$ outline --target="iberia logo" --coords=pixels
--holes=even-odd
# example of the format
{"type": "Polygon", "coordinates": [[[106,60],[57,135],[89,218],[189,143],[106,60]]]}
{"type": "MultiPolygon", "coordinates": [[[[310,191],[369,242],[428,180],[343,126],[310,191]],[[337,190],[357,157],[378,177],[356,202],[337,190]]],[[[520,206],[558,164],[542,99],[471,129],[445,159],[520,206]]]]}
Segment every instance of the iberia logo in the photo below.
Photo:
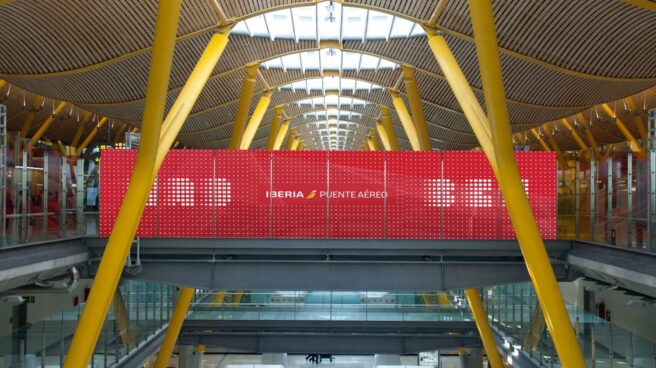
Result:
{"type": "Polygon", "coordinates": [[[308,194],[305,198],[306,199],[311,199],[315,198],[317,194],[317,190],[314,190],[308,194]]]}

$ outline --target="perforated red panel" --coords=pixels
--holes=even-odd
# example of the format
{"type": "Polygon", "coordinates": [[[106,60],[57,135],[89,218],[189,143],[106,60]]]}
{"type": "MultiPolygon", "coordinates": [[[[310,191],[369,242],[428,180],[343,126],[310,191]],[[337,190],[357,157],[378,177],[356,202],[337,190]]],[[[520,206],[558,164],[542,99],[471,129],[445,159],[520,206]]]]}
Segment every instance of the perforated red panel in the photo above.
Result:
{"type": "MultiPolygon", "coordinates": [[[[101,151],[100,160],[101,164],[100,175],[101,190],[100,191],[100,236],[109,237],[117,215],[126,192],[131,177],[137,154],[136,150],[120,150],[106,149],[101,151]]],[[[140,223],[137,232],[137,236],[144,237],[156,237],[156,226],[157,204],[156,200],[157,184],[155,183],[151,191],[140,223]]]]}
{"type": "Polygon", "coordinates": [[[390,195],[389,205],[395,209],[388,212],[389,236],[408,239],[435,239],[440,238],[441,209],[436,185],[440,182],[442,175],[441,152],[405,152],[401,161],[394,160],[388,161],[388,176],[391,180],[387,188],[394,190],[395,185],[401,187],[396,189],[395,199],[390,195]],[[402,217],[398,211],[399,207],[405,207],[402,217]],[[402,179],[398,179],[399,174],[402,179]]]}
{"type": "Polygon", "coordinates": [[[331,238],[385,238],[385,204],[386,200],[385,185],[385,152],[352,152],[344,151],[342,152],[329,152],[329,193],[328,197],[329,209],[329,230],[331,238]]]}
{"type": "MultiPolygon", "coordinates": [[[[497,182],[484,155],[479,152],[364,152],[216,151],[172,150],[164,163],[149,199],[137,235],[144,237],[159,237],[282,238],[426,238],[479,239],[514,238],[514,232],[501,201],[497,182]]],[[[517,154],[519,169],[528,191],[528,196],[544,239],[556,238],[556,159],[553,153],[528,152],[517,154]]],[[[103,150],[101,158],[101,236],[109,235],[127,187],[136,156],[136,150],[103,150]]]]}
{"type": "Polygon", "coordinates": [[[223,198],[213,194],[214,188],[214,150],[195,150],[191,151],[171,150],[167,155],[158,174],[157,236],[162,237],[212,237],[214,233],[214,225],[215,207],[223,205],[223,198]]]}
{"type": "MultiPolygon", "coordinates": [[[[556,178],[557,166],[556,154],[553,152],[515,152],[519,172],[521,177],[534,215],[543,239],[557,239],[557,225],[556,221],[557,213],[557,182],[556,178]]],[[[504,203],[502,201],[502,238],[507,239],[515,239],[515,233],[504,203]]]]}
{"type": "Polygon", "coordinates": [[[487,159],[482,152],[443,152],[443,196],[445,204],[443,208],[444,212],[444,238],[451,239],[493,239],[498,238],[500,229],[499,219],[499,197],[498,184],[487,159]]]}
{"type": "Polygon", "coordinates": [[[386,188],[388,195],[386,202],[386,233],[387,238],[395,239],[404,238],[411,238],[411,231],[407,226],[406,201],[408,196],[405,187],[406,175],[405,171],[406,161],[411,159],[412,152],[397,151],[386,154],[386,188]]]}
{"type": "Polygon", "coordinates": [[[215,154],[215,180],[218,200],[222,201],[216,208],[216,233],[218,238],[261,238],[270,236],[269,209],[269,202],[266,198],[266,192],[269,188],[270,162],[270,151],[251,151],[217,150],[215,154]]]}
{"type": "Polygon", "coordinates": [[[276,238],[324,238],[328,236],[327,210],[328,206],[326,197],[319,194],[327,191],[327,152],[321,151],[273,151],[272,156],[273,166],[272,189],[269,196],[272,204],[272,236],[276,238]]]}

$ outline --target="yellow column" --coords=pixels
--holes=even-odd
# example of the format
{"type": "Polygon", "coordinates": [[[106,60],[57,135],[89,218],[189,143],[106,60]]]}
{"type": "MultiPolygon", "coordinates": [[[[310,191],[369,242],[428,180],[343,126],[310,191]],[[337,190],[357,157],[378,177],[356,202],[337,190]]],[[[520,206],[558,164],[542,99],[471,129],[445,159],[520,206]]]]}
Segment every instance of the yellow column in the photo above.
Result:
{"type": "Polygon", "coordinates": [[[372,142],[373,148],[372,150],[376,150],[376,151],[380,150],[380,146],[377,135],[377,132],[375,128],[370,128],[370,134],[369,134],[371,142],[372,142]]]}
{"type": "Polygon", "coordinates": [[[79,143],[86,128],[86,125],[91,117],[92,114],[90,112],[86,112],[82,117],[79,122],[79,126],[76,131],[70,144],[71,147],[76,147],[79,143]]]}
{"type": "Polygon", "coordinates": [[[556,349],[563,366],[570,368],[585,368],[585,363],[573,329],[548,256],[519,174],[513,150],[506,101],[491,0],[469,0],[469,5],[482,82],[491,130],[491,134],[499,173],[497,178],[528,269],[556,349]]]}
{"type": "Polygon", "coordinates": [[[643,144],[646,144],[647,135],[647,131],[643,120],[632,97],[627,97],[626,100],[631,112],[634,116],[634,121],[640,133],[640,135],[643,140],[643,144]]]}
{"type": "Polygon", "coordinates": [[[296,129],[291,129],[289,136],[287,140],[286,148],[287,150],[291,150],[293,143],[297,136],[296,129]]]}
{"type": "Polygon", "coordinates": [[[259,64],[254,64],[246,66],[246,76],[243,83],[238,106],[233,127],[233,129],[229,146],[230,149],[239,149],[241,144],[244,131],[250,108],[252,98],[256,83],[256,78],[259,64]]]}
{"type": "Polygon", "coordinates": [[[291,120],[292,119],[286,119],[282,124],[276,136],[274,145],[272,149],[275,150],[280,150],[281,147],[285,137],[287,134],[291,120]]]}
{"type": "Polygon", "coordinates": [[[541,145],[545,152],[551,152],[551,149],[542,138],[538,131],[534,128],[532,128],[531,131],[541,145]]]}
{"type": "Polygon", "coordinates": [[[422,151],[431,150],[431,145],[427,128],[419,89],[414,74],[414,68],[406,65],[402,65],[404,80],[413,120],[419,141],[420,147],[422,151]]]}
{"type": "Polygon", "coordinates": [[[561,170],[565,170],[568,168],[568,164],[566,158],[560,148],[553,135],[554,131],[550,128],[548,124],[544,124],[544,128],[547,134],[549,140],[554,151],[556,152],[557,158],[561,166],[561,170]]]}
{"type": "Polygon", "coordinates": [[[299,148],[300,144],[300,139],[298,137],[294,137],[291,144],[290,150],[297,150],[299,148]]]}
{"type": "Polygon", "coordinates": [[[283,106],[277,106],[274,111],[274,115],[272,123],[270,129],[268,139],[266,145],[266,150],[272,150],[275,144],[276,138],[281,125],[283,113],[283,106]]]}
{"type": "Polygon", "coordinates": [[[121,275],[122,270],[144,209],[151,186],[153,169],[156,161],[162,119],[165,107],[176,36],[178,18],[182,0],[170,0],[159,2],[146,97],[143,116],[141,141],[132,177],[96,274],[87,302],[80,318],[64,364],[64,368],[75,368],[86,367],[91,357],[121,275]]]}
{"type": "Polygon", "coordinates": [[[381,120],[377,120],[376,123],[376,127],[379,137],[380,137],[384,147],[386,151],[391,151],[391,147],[389,139],[386,131],[383,125],[380,121],[381,120]]]}
{"type": "Polygon", "coordinates": [[[426,29],[429,45],[461,108],[481,146],[482,150],[487,154],[493,169],[496,174],[496,162],[494,159],[494,148],[491,140],[490,125],[486,115],[479,103],[458,63],[443,36],[430,29],[426,29]]]}
{"type": "Polygon", "coordinates": [[[176,302],[170,322],[165,336],[156,359],[155,368],[166,368],[180,331],[187,314],[188,308],[192,300],[194,293],[194,289],[185,287],[181,291],[176,302]]]}
{"type": "Polygon", "coordinates": [[[54,121],[55,117],[68,105],[64,102],[60,102],[55,109],[54,113],[50,115],[46,119],[33,136],[29,142],[29,146],[33,146],[43,135],[49,128],[54,121]]]}
{"type": "Polygon", "coordinates": [[[589,142],[594,151],[596,151],[598,147],[597,143],[592,134],[590,128],[590,123],[583,113],[578,113],[577,116],[580,119],[584,126],[585,130],[585,134],[588,139],[589,142]]]}
{"type": "Polygon", "coordinates": [[[96,135],[99,129],[105,124],[108,119],[107,117],[102,117],[99,121],[96,126],[92,129],[85,139],[75,151],[75,157],[79,157],[83,151],[91,142],[96,135]]]}
{"type": "Polygon", "coordinates": [[[259,101],[254,111],[244,132],[241,144],[240,149],[244,150],[249,149],[253,139],[258,129],[271,100],[272,91],[270,90],[264,92],[259,101]]]}
{"type": "Polygon", "coordinates": [[[387,135],[390,146],[390,150],[394,151],[398,150],[398,140],[394,130],[393,124],[391,118],[389,111],[390,111],[389,107],[385,105],[381,105],[380,107],[382,123],[387,135]]]}
{"type": "Polygon", "coordinates": [[[129,350],[135,347],[136,341],[135,332],[130,330],[130,317],[120,290],[117,288],[115,292],[112,304],[113,311],[116,318],[119,336],[125,348],[129,350]]]}
{"type": "Polygon", "coordinates": [[[490,364],[492,368],[503,368],[504,366],[500,355],[489,323],[487,314],[483,307],[478,289],[465,289],[465,294],[473,316],[476,322],[477,327],[480,336],[490,364]]]}
{"type": "Polygon", "coordinates": [[[641,146],[635,139],[632,133],[628,129],[624,123],[619,118],[607,103],[602,104],[602,106],[605,111],[614,121],[617,127],[625,138],[631,150],[635,153],[640,157],[644,157],[645,153],[641,146]]]}
{"type": "Polygon", "coordinates": [[[421,150],[421,147],[414,124],[408,111],[398,91],[390,89],[389,91],[392,98],[393,104],[408,138],[410,142],[412,149],[416,151],[421,150]]]}
{"type": "Polygon", "coordinates": [[[572,136],[582,150],[587,150],[587,146],[580,136],[577,131],[574,130],[572,126],[566,118],[562,118],[564,119],[561,119],[562,124],[569,130],[572,135],[572,136]]]}
{"type": "Polygon", "coordinates": [[[22,127],[18,135],[23,138],[27,137],[28,134],[35,117],[38,113],[41,105],[44,99],[42,96],[36,96],[33,101],[22,127]]]}

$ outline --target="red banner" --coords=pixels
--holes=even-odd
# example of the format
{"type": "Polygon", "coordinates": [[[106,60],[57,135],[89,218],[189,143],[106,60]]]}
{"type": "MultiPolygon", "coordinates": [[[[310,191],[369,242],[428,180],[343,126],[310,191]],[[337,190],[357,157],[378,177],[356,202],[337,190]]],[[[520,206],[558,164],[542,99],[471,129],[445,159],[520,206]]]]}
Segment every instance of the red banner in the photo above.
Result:
{"type": "MultiPolygon", "coordinates": [[[[172,150],[163,164],[150,196],[137,235],[142,237],[291,238],[446,239],[514,239],[514,233],[495,178],[484,155],[479,152],[386,152],[288,151],[172,150]]],[[[548,240],[556,238],[556,156],[547,152],[521,152],[516,155],[523,182],[543,237],[548,240]]],[[[133,150],[103,150],[101,157],[100,205],[101,209],[101,237],[109,235],[127,188],[136,155],[133,150]]]]}

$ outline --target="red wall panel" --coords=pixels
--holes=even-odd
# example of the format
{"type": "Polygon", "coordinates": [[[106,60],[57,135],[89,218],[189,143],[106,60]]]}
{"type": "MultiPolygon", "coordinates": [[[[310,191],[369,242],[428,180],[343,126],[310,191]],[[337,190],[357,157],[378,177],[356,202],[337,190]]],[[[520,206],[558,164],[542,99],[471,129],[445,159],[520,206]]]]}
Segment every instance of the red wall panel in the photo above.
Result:
{"type": "MultiPolygon", "coordinates": [[[[111,232],[113,225],[128,187],[136,159],[137,152],[132,150],[103,150],[101,157],[101,161],[100,180],[102,187],[100,191],[100,236],[109,236],[111,232]]],[[[146,237],[156,237],[156,227],[157,205],[156,197],[157,185],[154,184],[149,196],[142,218],[137,231],[137,236],[146,237]]]]}
{"type": "Polygon", "coordinates": [[[327,198],[320,193],[328,190],[327,179],[327,165],[328,153],[324,151],[272,151],[272,182],[270,195],[272,216],[272,237],[277,238],[328,238],[328,225],[327,221],[328,207],[327,198]]]}
{"type": "MultiPolygon", "coordinates": [[[[483,153],[477,152],[359,152],[291,151],[172,150],[163,164],[136,234],[143,237],[297,238],[483,239],[514,238],[514,232],[501,198],[497,182],[483,153]]],[[[529,193],[529,199],[544,239],[556,239],[556,158],[553,153],[535,152],[516,153],[519,169],[529,193]]],[[[128,185],[137,151],[125,150],[103,150],[101,157],[101,236],[108,236],[128,185]]]]}
{"type": "MultiPolygon", "coordinates": [[[[525,189],[528,193],[528,199],[543,239],[557,239],[557,180],[555,175],[557,168],[556,152],[516,152],[515,154],[520,175],[522,179],[525,189]]],[[[501,224],[502,232],[501,237],[504,239],[515,239],[515,232],[507,212],[504,201],[502,201],[502,211],[501,224]]]]}
{"type": "Polygon", "coordinates": [[[329,152],[329,215],[328,213],[330,238],[385,238],[385,152],[369,152],[365,154],[361,152],[346,151],[338,152],[329,152]]]}
{"type": "Polygon", "coordinates": [[[157,186],[157,236],[162,237],[214,237],[214,218],[216,205],[221,205],[220,199],[214,192],[214,150],[171,150],[163,163],[158,175],[157,186]]]}
{"type": "Polygon", "coordinates": [[[493,239],[498,238],[500,229],[499,224],[499,191],[496,179],[484,153],[480,152],[443,152],[443,196],[445,204],[443,208],[444,232],[444,239],[493,239]]]}
{"type": "Polygon", "coordinates": [[[269,186],[270,166],[270,151],[222,150],[215,150],[215,177],[217,196],[220,201],[220,205],[216,207],[216,235],[220,238],[261,238],[270,236],[269,209],[269,201],[264,197],[269,186]]]}

